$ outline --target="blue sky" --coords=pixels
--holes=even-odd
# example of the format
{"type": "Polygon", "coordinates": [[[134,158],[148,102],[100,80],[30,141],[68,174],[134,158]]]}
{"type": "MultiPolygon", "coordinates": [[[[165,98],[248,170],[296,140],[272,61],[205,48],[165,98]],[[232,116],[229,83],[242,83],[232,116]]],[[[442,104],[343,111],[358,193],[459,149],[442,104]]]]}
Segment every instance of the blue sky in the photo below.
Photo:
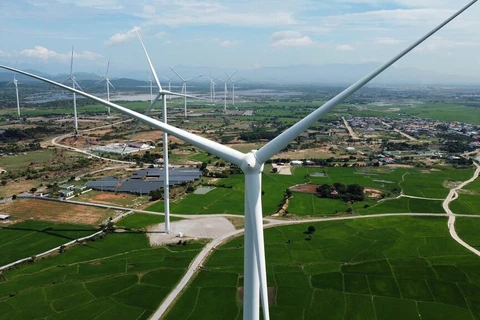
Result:
{"type": "MultiPolygon", "coordinates": [[[[18,61],[18,68],[33,68],[40,71],[53,73],[69,71],[69,53],[73,44],[76,52],[75,71],[97,72],[104,69],[110,58],[112,74],[136,70],[145,70],[146,64],[140,44],[135,37],[134,26],[141,34],[156,66],[177,65],[219,67],[238,69],[306,64],[359,63],[384,61],[421,36],[469,1],[466,0],[284,0],[280,1],[252,0],[215,1],[211,0],[135,0],[6,0],[0,2],[0,62],[11,65],[18,61]]],[[[472,76],[480,72],[479,48],[480,4],[476,5],[417,50],[398,63],[398,67],[414,67],[449,74],[472,76]]]]}

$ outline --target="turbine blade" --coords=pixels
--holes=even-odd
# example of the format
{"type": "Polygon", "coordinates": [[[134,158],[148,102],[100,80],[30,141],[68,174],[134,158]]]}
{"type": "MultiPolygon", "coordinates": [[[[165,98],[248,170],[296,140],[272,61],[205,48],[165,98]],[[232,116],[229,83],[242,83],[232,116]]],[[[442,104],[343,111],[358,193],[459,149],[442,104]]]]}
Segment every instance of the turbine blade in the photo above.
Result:
{"type": "Polygon", "coordinates": [[[184,81],[189,81],[197,79],[201,77],[203,77],[203,75],[198,75],[200,76],[194,77],[186,80],[184,81]]]}
{"type": "MultiPolygon", "coordinates": [[[[137,123],[135,128],[130,137],[128,141],[125,145],[122,151],[122,155],[129,143],[131,143],[134,137],[140,126],[141,122],[137,120],[137,123]]],[[[161,95],[160,92],[152,102],[145,112],[144,115],[148,115],[160,97],[161,95]]]]}
{"type": "Polygon", "coordinates": [[[187,81],[182,77],[171,67],[169,67],[183,82],[187,81]]]}
{"type": "Polygon", "coordinates": [[[106,106],[110,107],[133,118],[137,119],[176,137],[197,147],[236,165],[240,166],[243,161],[245,154],[236,150],[213,141],[167,124],[111,102],[105,100],[79,90],[67,86],[62,84],[33,74],[6,66],[0,65],[1,68],[19,73],[56,86],[91,99],[106,106]]]}
{"type": "Polygon", "coordinates": [[[467,5],[418,40],[378,68],[355,83],[336,96],[288,129],[261,148],[256,154],[257,159],[260,163],[264,163],[269,159],[288,145],[288,144],[305,131],[325,113],[335,106],[339,104],[361,88],[396,62],[446,25],[474,4],[478,0],[473,0],[467,5]]]}
{"type": "Polygon", "coordinates": [[[73,78],[73,67],[74,51],[74,47],[72,46],[71,60],[70,73],[70,77],[73,78]]]}
{"type": "Polygon", "coordinates": [[[169,91],[164,90],[160,92],[163,94],[175,96],[182,97],[185,97],[195,99],[206,100],[206,98],[189,95],[186,95],[182,93],[177,93],[169,91]]]}
{"type": "Polygon", "coordinates": [[[108,78],[108,75],[110,63],[110,59],[109,59],[107,64],[106,75],[105,73],[105,78],[108,78]]]}
{"type": "Polygon", "coordinates": [[[136,29],[135,29],[137,36],[140,41],[143,48],[150,67],[152,73],[154,77],[156,83],[160,91],[162,90],[162,88],[159,79],[155,70],[152,63],[148,53],[142,39],[141,39],[140,35],[136,29]]]}
{"type": "Polygon", "coordinates": [[[111,83],[109,79],[107,81],[108,85],[110,85],[113,89],[117,90],[116,89],[112,83],[111,83]]]}
{"type": "Polygon", "coordinates": [[[72,80],[75,84],[77,88],[78,88],[82,91],[84,91],[75,79],[72,79],[72,80]]]}
{"type": "Polygon", "coordinates": [[[238,70],[236,71],[230,76],[229,77],[227,73],[224,73],[226,74],[228,78],[227,81],[232,81],[231,78],[238,73],[238,70]]]}

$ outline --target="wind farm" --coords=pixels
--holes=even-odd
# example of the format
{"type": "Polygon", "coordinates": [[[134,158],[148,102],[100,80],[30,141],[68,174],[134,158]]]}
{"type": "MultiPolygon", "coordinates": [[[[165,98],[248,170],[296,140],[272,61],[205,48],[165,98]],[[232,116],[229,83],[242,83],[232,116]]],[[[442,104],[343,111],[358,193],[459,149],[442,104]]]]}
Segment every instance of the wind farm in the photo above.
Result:
{"type": "MultiPolygon", "coordinates": [[[[184,67],[171,68],[168,59],[146,47],[153,46],[153,36],[141,35],[137,26],[129,36],[139,39],[140,46],[133,46],[138,61],[142,49],[152,78],[139,80],[114,77],[115,88],[109,78],[110,60],[100,86],[73,73],[73,47],[70,60],[69,86],[42,74],[0,63],[0,68],[21,77],[26,99],[40,100],[37,91],[74,93],[74,137],[69,134],[70,106],[65,102],[26,105],[23,111],[24,123],[10,117],[8,112],[0,113],[1,171],[0,239],[8,239],[0,268],[0,319],[68,318],[77,315],[84,318],[167,319],[318,319],[439,318],[477,319],[479,283],[477,272],[480,256],[475,228],[478,224],[477,200],[480,151],[480,119],[476,114],[476,87],[426,88],[375,86],[370,83],[400,60],[416,53],[443,34],[477,6],[473,0],[460,9],[450,10],[442,23],[393,53],[382,63],[350,85],[289,84],[277,89],[273,84],[254,83],[248,69],[213,70],[206,81],[197,69],[185,72],[184,67]],[[135,153],[111,152],[100,146],[112,144],[139,149],[135,153]],[[215,81],[224,83],[223,104],[215,100],[215,81]],[[227,111],[228,83],[231,83],[232,107],[227,111]],[[179,77],[179,89],[170,83],[172,73],[179,77]],[[161,188],[145,191],[144,186],[161,182],[161,188]],[[14,249],[25,245],[27,235],[31,241],[26,252],[14,249]],[[187,95],[187,82],[197,80],[190,88],[187,95]],[[153,108],[161,100],[161,111],[153,108]],[[22,142],[14,148],[12,141],[22,142]]],[[[224,42],[225,51],[236,42],[224,42]]],[[[296,41],[308,42],[307,38],[298,36],[296,41]]]]}

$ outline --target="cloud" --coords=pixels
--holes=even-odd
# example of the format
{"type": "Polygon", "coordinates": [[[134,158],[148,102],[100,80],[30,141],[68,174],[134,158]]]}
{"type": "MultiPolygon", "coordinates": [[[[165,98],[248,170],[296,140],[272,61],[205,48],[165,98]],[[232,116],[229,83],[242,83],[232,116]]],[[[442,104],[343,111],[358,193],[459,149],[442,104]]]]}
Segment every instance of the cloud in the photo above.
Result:
{"type": "Polygon", "coordinates": [[[397,45],[406,42],[406,41],[398,39],[387,37],[380,37],[382,38],[377,38],[373,39],[373,41],[375,44],[386,45],[397,45]]]}
{"type": "MultiPolygon", "coordinates": [[[[42,60],[56,59],[57,60],[68,61],[71,57],[71,52],[63,54],[49,49],[41,46],[36,46],[32,49],[25,49],[20,51],[20,55],[31,58],[36,58],[42,60]]],[[[101,55],[90,51],[84,51],[80,53],[74,53],[74,57],[77,59],[88,60],[94,60],[102,57],[101,55]]]]}
{"type": "Polygon", "coordinates": [[[8,57],[11,56],[7,53],[1,50],[0,51],[0,57],[8,57]]]}
{"type": "Polygon", "coordinates": [[[307,36],[303,36],[299,32],[293,31],[281,31],[273,34],[270,39],[270,47],[289,47],[306,46],[310,46],[314,44],[314,42],[311,38],[307,36]]]}
{"type": "Polygon", "coordinates": [[[221,47],[230,47],[238,45],[242,43],[241,41],[237,40],[229,41],[231,40],[224,40],[226,41],[221,41],[220,44],[221,47]]]}
{"type": "Polygon", "coordinates": [[[444,51],[447,49],[459,49],[463,50],[466,48],[476,48],[480,47],[480,42],[476,41],[461,41],[451,40],[445,39],[441,37],[434,37],[428,41],[421,46],[416,48],[415,51],[418,52],[423,53],[440,51],[444,51]]]}
{"type": "Polygon", "coordinates": [[[156,12],[156,10],[154,6],[150,5],[145,5],[143,8],[143,12],[148,15],[154,15],[156,12]]]}
{"type": "Polygon", "coordinates": [[[157,33],[157,35],[156,33],[154,37],[157,38],[164,38],[167,34],[166,32],[162,31],[160,32],[157,33]]]}
{"type": "Polygon", "coordinates": [[[114,35],[104,42],[104,45],[109,46],[113,46],[121,44],[126,42],[136,37],[137,33],[141,31],[141,27],[135,26],[133,28],[128,31],[124,33],[118,33],[114,35]]]}
{"type": "Polygon", "coordinates": [[[339,45],[335,47],[335,50],[338,51],[355,51],[355,48],[348,44],[341,44],[343,45],[339,45]]]}

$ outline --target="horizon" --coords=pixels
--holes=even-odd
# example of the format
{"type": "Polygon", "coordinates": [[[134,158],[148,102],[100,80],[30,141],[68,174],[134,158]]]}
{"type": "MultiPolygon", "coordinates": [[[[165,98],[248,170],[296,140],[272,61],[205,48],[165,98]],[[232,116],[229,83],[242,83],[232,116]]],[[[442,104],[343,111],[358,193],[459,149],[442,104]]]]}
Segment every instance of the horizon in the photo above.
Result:
{"type": "MultiPolygon", "coordinates": [[[[140,44],[135,37],[135,29],[141,33],[155,66],[161,68],[178,65],[211,66],[224,69],[257,70],[261,68],[281,68],[296,65],[316,65],[381,63],[452,13],[460,4],[455,1],[425,1],[395,0],[389,1],[365,0],[347,0],[318,3],[309,0],[277,2],[273,13],[271,0],[258,3],[249,0],[238,3],[203,1],[174,1],[166,7],[164,1],[156,2],[156,6],[136,4],[127,4],[120,0],[112,0],[98,5],[94,1],[23,0],[0,4],[1,11],[10,13],[0,22],[1,30],[10,30],[1,34],[0,62],[24,69],[32,69],[51,74],[69,73],[71,49],[75,46],[74,72],[98,73],[106,70],[107,60],[111,59],[111,76],[144,70],[146,76],[147,63],[143,57],[140,44]]],[[[395,67],[420,69],[441,74],[472,78],[476,76],[480,67],[476,54],[480,45],[475,33],[480,27],[478,19],[480,8],[474,7],[404,59],[395,67]]]]}

